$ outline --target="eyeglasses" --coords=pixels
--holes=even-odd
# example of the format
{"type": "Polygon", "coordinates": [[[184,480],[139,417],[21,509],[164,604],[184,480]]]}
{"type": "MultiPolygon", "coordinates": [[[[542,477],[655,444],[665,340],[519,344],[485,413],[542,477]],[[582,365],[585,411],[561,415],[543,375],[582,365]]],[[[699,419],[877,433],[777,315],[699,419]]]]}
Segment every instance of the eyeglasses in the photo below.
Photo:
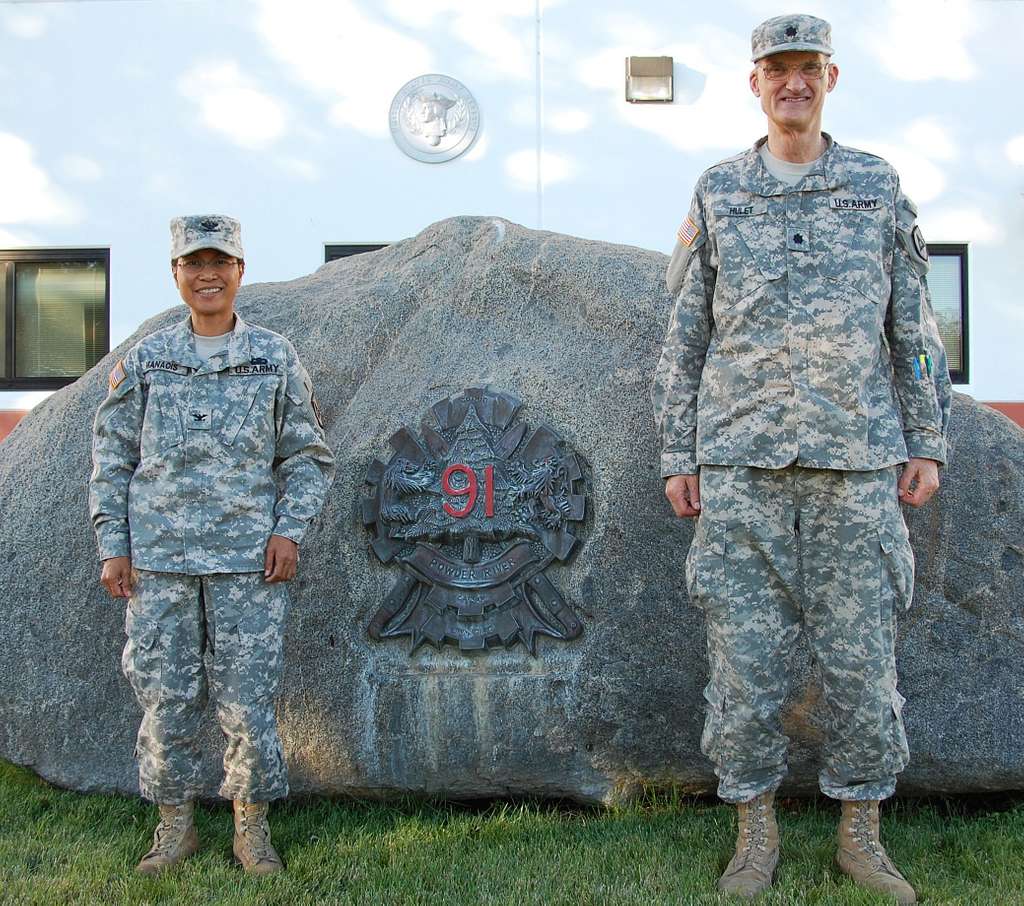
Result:
{"type": "Polygon", "coordinates": [[[239,264],[238,259],[229,257],[218,257],[209,261],[205,261],[202,259],[188,257],[190,258],[181,258],[176,262],[177,266],[181,268],[187,273],[192,275],[196,275],[202,272],[206,267],[210,267],[216,272],[222,273],[229,271],[233,267],[239,264]]]}
{"type": "Polygon", "coordinates": [[[774,81],[780,81],[788,78],[791,71],[797,71],[805,81],[820,80],[826,74],[829,63],[807,62],[799,64],[788,65],[774,62],[761,65],[761,70],[767,80],[774,81]]]}

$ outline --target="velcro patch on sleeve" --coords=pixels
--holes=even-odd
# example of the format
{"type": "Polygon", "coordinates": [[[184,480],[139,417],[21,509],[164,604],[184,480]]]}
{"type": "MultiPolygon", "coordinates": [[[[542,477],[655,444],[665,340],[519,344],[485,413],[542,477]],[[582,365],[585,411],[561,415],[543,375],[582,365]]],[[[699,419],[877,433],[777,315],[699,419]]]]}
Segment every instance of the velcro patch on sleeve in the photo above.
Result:
{"type": "Polygon", "coordinates": [[[124,361],[122,358],[110,373],[109,378],[109,382],[110,390],[116,390],[119,385],[124,382],[127,376],[124,366],[124,361]]]}
{"type": "Polygon", "coordinates": [[[677,237],[680,242],[687,247],[691,247],[701,231],[697,225],[688,215],[677,231],[677,237]]]}

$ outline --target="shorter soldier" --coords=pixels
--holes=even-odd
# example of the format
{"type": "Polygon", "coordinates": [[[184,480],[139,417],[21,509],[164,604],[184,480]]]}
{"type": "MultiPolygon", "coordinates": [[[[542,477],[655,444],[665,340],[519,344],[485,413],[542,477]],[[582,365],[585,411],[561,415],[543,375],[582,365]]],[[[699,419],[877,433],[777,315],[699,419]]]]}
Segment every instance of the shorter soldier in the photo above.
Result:
{"type": "Polygon", "coordinates": [[[221,795],[234,801],[235,826],[234,853],[248,873],[270,874],[284,867],[270,840],[267,803],[288,793],[286,768],[276,727],[275,700],[283,664],[283,627],[288,601],[284,583],[296,575],[299,543],[321,508],[333,474],[333,455],[327,446],[308,376],[290,342],[273,331],[247,324],[234,313],[234,302],[245,267],[238,221],[221,216],[175,218],[171,223],[171,272],[191,315],[185,321],[151,334],[131,348],[110,374],[110,390],[95,419],[90,505],[103,567],[101,581],[113,597],[128,598],[123,669],[144,712],[136,746],[142,795],[158,803],[160,816],[152,847],[137,866],[140,873],[155,874],[179,863],[198,849],[192,806],[199,789],[199,754],[194,742],[212,685],[218,720],[227,741],[221,795]]]}

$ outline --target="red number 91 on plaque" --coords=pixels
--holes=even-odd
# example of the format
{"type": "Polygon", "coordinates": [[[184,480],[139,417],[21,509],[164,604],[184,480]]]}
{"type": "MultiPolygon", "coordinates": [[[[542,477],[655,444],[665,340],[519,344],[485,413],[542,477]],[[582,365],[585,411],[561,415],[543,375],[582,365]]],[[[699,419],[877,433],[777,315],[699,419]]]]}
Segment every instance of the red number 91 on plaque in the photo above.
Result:
{"type": "MultiPolygon", "coordinates": [[[[446,495],[457,498],[466,497],[465,505],[460,509],[446,499],[443,504],[443,509],[451,516],[459,519],[467,517],[473,510],[478,498],[479,482],[476,473],[468,465],[456,463],[449,466],[444,470],[441,479],[442,489],[446,495]],[[453,485],[451,479],[454,474],[461,474],[464,478],[465,484],[453,485]]],[[[484,470],[485,517],[490,518],[494,516],[494,465],[487,465],[484,470]]]]}

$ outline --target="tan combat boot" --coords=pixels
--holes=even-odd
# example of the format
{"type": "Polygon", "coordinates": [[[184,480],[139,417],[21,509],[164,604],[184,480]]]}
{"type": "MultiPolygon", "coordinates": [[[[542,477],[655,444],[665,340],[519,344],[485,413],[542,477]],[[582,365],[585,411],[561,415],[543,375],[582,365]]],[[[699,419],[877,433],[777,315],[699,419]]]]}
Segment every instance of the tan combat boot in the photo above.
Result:
{"type": "Polygon", "coordinates": [[[147,875],[156,875],[177,865],[198,850],[199,844],[197,833],[193,821],[194,804],[190,801],[180,805],[158,804],[160,819],[154,833],[153,845],[137,865],[137,872],[147,875]]]}
{"type": "Polygon", "coordinates": [[[839,842],[837,861],[841,870],[864,888],[892,896],[901,904],[911,904],[916,902],[916,893],[889,858],[879,839],[878,800],[861,801],[843,801],[841,821],[839,827],[839,842]]]}
{"type": "Polygon", "coordinates": [[[749,801],[737,804],[738,816],[738,833],[735,853],[718,883],[718,889],[723,893],[744,898],[753,898],[770,887],[779,856],[779,838],[774,806],[774,792],[768,792],[749,801]]]}
{"type": "Polygon", "coordinates": [[[271,842],[271,835],[267,816],[268,810],[268,802],[246,802],[234,799],[234,830],[233,853],[247,873],[255,875],[267,875],[279,872],[285,869],[283,863],[271,842]]]}

